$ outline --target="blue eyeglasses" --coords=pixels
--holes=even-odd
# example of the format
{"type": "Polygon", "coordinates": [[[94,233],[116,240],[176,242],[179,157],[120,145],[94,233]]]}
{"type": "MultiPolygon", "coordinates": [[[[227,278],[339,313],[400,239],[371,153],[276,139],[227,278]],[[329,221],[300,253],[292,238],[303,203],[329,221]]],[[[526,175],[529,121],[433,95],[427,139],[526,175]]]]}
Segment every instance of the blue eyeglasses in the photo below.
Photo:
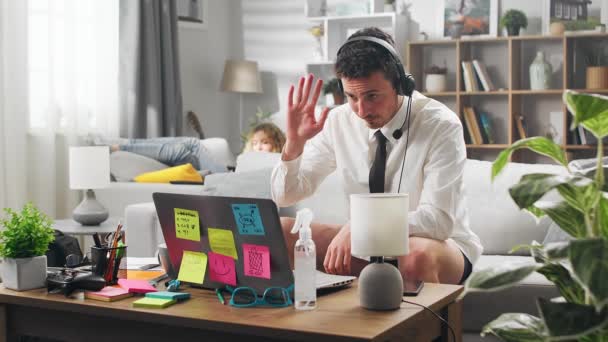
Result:
{"type": "Polygon", "coordinates": [[[286,288],[278,287],[270,287],[266,289],[261,297],[258,296],[253,288],[247,287],[240,287],[234,288],[230,286],[225,287],[226,290],[231,293],[230,305],[236,307],[250,307],[263,305],[275,307],[284,307],[291,306],[293,303],[289,294],[293,289],[293,284],[286,288]]]}

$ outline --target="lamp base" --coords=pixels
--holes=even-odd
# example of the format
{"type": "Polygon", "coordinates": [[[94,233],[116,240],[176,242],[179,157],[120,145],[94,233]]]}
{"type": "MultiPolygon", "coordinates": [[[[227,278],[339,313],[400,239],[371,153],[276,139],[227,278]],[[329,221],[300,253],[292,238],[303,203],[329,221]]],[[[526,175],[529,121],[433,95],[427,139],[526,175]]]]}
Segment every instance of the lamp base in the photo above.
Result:
{"type": "Polygon", "coordinates": [[[397,309],[401,306],[403,291],[403,281],[401,273],[397,268],[390,264],[382,262],[372,262],[363,269],[359,277],[358,286],[361,306],[370,310],[392,310],[397,309]]]}
{"type": "Polygon", "coordinates": [[[109,216],[109,212],[101,203],[97,201],[92,189],[87,190],[83,199],[81,203],[74,209],[73,214],[73,220],[82,224],[92,226],[98,225],[106,220],[109,216]]]}

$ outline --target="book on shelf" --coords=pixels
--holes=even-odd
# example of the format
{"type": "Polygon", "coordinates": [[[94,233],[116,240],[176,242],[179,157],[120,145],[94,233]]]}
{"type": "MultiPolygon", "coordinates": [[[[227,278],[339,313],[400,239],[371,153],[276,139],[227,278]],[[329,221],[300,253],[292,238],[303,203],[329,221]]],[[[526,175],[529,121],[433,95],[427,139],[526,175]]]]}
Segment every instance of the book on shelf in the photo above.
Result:
{"type": "Polygon", "coordinates": [[[462,124],[463,128],[463,132],[465,143],[466,144],[472,144],[473,142],[472,135],[471,137],[470,131],[467,124],[466,120],[463,114],[462,124]]]}
{"type": "Polygon", "coordinates": [[[527,138],[526,127],[525,119],[523,115],[514,115],[514,119],[515,123],[520,139],[524,139],[527,138]]]}
{"type": "Polygon", "coordinates": [[[490,78],[486,68],[485,63],[476,59],[475,58],[472,62],[478,78],[483,90],[486,91],[492,91],[496,90],[496,89],[493,83],[490,78]]]}
{"type": "Polygon", "coordinates": [[[485,143],[483,138],[481,129],[473,107],[464,107],[464,114],[465,120],[471,133],[472,138],[474,144],[479,145],[485,143]]]}
{"type": "Polygon", "coordinates": [[[465,87],[465,91],[468,92],[477,91],[478,89],[477,83],[472,65],[473,64],[469,61],[462,61],[463,78],[465,87]]]}
{"type": "Polygon", "coordinates": [[[481,124],[482,131],[485,133],[486,141],[486,143],[490,144],[494,144],[495,142],[493,134],[491,125],[491,121],[488,113],[484,112],[480,112],[479,117],[481,124]]]}
{"type": "Polygon", "coordinates": [[[587,145],[588,144],[587,139],[585,132],[585,131],[582,125],[579,125],[577,128],[578,135],[580,143],[580,144],[585,145],[587,145]]]}

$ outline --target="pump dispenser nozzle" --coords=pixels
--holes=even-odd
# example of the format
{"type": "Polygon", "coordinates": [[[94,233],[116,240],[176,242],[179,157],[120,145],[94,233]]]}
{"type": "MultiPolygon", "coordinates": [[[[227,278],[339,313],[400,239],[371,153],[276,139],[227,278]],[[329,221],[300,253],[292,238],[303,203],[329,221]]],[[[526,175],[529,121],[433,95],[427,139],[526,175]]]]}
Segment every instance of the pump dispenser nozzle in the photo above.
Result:
{"type": "Polygon", "coordinates": [[[310,225],[313,219],[313,213],[309,208],[305,208],[297,211],[295,222],[293,227],[291,231],[294,234],[299,232],[300,239],[305,240],[311,239],[311,230],[310,225]]]}

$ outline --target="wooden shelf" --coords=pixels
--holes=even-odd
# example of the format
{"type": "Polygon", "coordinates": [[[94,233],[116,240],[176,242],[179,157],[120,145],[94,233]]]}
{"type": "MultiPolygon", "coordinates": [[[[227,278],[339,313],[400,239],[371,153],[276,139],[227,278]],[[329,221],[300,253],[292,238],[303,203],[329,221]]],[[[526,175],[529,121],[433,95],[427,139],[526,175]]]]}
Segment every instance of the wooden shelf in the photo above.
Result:
{"type": "Polygon", "coordinates": [[[454,91],[447,91],[445,92],[425,92],[421,93],[425,96],[430,97],[435,97],[452,96],[456,96],[458,92],[454,91]]]}
{"type": "Polygon", "coordinates": [[[504,149],[509,147],[511,145],[505,144],[467,144],[466,146],[467,148],[478,149],[504,149]]]}
{"type": "Polygon", "coordinates": [[[606,94],[608,93],[608,89],[569,89],[577,92],[586,93],[593,93],[602,94],[606,94]]]}
{"type": "Polygon", "coordinates": [[[595,150],[597,149],[596,145],[566,145],[565,149],[566,148],[568,150],[595,150]]]}
{"type": "Polygon", "coordinates": [[[544,90],[512,90],[511,93],[515,95],[559,95],[563,94],[564,90],[562,89],[548,89],[544,90]]]}
{"type": "Polygon", "coordinates": [[[468,91],[470,92],[463,91],[459,93],[462,96],[476,96],[481,95],[485,96],[498,95],[508,95],[510,91],[504,90],[500,91],[468,91]]]}

